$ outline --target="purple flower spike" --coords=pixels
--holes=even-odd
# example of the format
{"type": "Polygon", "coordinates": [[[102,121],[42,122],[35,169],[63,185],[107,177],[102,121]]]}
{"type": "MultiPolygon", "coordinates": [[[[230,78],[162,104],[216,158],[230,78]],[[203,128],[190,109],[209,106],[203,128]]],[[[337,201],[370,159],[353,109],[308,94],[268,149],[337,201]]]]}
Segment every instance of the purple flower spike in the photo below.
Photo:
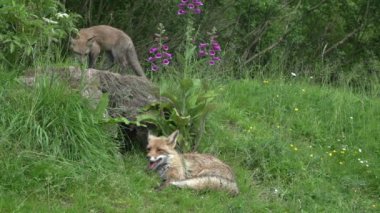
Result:
{"type": "Polygon", "coordinates": [[[160,53],[156,53],[155,58],[158,59],[162,57],[162,54],[160,53]]]}
{"type": "Polygon", "coordinates": [[[169,65],[170,61],[171,60],[165,59],[162,61],[163,66],[164,65],[169,65]]]}
{"type": "Polygon", "coordinates": [[[194,9],[195,5],[194,7],[194,4],[190,3],[186,6],[190,9],[194,9]]]}
{"type": "Polygon", "coordinates": [[[210,35],[210,42],[208,43],[199,43],[198,48],[198,56],[201,58],[208,58],[209,62],[208,61],[209,65],[214,65],[218,62],[221,61],[220,52],[221,52],[221,48],[220,44],[215,40],[216,36],[214,35],[210,35]]]}
{"type": "MultiPolygon", "coordinates": [[[[159,32],[154,34],[154,43],[149,50],[149,54],[147,58],[147,60],[151,67],[150,68],[152,72],[160,71],[161,70],[165,70],[166,66],[170,66],[172,57],[172,54],[168,52],[170,48],[169,49],[169,45],[165,42],[168,40],[168,36],[165,34],[165,30],[163,25],[161,24],[160,23],[158,28],[159,32]]],[[[181,1],[183,2],[177,5],[180,7],[184,6],[184,8],[179,8],[178,14],[182,14],[186,13],[187,8],[187,4],[183,3],[188,1],[181,1]]]]}
{"type": "Polygon", "coordinates": [[[162,44],[162,48],[164,51],[168,51],[169,50],[169,46],[165,44],[163,46],[162,44]]]}
{"type": "Polygon", "coordinates": [[[187,2],[188,4],[188,0],[181,0],[181,2],[186,4],[187,2]]]}
{"type": "Polygon", "coordinates": [[[159,69],[159,67],[157,65],[153,64],[152,63],[151,70],[154,71],[158,71],[159,69]]]}
{"type": "Polygon", "coordinates": [[[150,53],[155,53],[158,49],[159,48],[154,47],[150,49],[149,52],[150,53]]]}

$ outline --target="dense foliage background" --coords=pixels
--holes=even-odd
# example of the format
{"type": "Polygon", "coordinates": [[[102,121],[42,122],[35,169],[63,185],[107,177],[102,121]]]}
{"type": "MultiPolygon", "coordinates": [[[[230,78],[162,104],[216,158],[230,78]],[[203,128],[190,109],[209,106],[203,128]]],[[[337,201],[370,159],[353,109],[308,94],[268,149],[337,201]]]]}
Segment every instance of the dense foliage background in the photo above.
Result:
{"type": "MultiPolygon", "coordinates": [[[[380,18],[380,2],[373,0],[316,1],[310,0],[295,1],[291,0],[243,0],[239,1],[223,0],[214,0],[204,2],[203,13],[196,17],[197,29],[200,34],[204,34],[215,26],[218,30],[220,42],[225,51],[224,64],[233,66],[234,76],[241,77],[247,74],[253,76],[263,68],[273,66],[282,66],[282,72],[291,71],[306,75],[313,75],[317,80],[334,81],[342,78],[354,85],[361,81],[369,81],[379,75],[380,69],[380,26],[378,22],[380,18]],[[326,73],[321,73],[321,66],[331,67],[326,73]],[[243,70],[248,67],[249,73],[243,70]]],[[[81,26],[90,26],[100,24],[109,24],[124,30],[134,39],[142,59],[145,54],[159,23],[163,23],[168,32],[171,45],[175,48],[180,48],[186,30],[184,26],[186,17],[177,15],[177,5],[180,1],[173,0],[155,1],[141,1],[125,0],[99,1],[87,0],[80,4],[76,4],[77,0],[62,1],[68,11],[75,12],[82,15],[81,26]]],[[[276,72],[272,69],[265,72],[276,72]]]]}
{"type": "MultiPolygon", "coordinates": [[[[262,73],[279,75],[275,72],[291,72],[314,77],[316,81],[333,82],[340,80],[355,86],[362,82],[378,81],[380,66],[379,58],[380,54],[380,2],[373,0],[316,1],[308,0],[299,1],[289,0],[243,0],[239,1],[223,0],[205,1],[200,15],[194,17],[196,36],[201,38],[215,26],[218,32],[218,38],[225,52],[223,66],[219,72],[237,77],[252,76],[262,73]],[[274,70],[273,67],[282,67],[274,70]]],[[[148,48],[153,41],[159,23],[163,23],[167,31],[170,46],[179,52],[183,50],[187,16],[177,16],[177,4],[181,1],[173,0],[150,1],[116,0],[86,0],[79,3],[75,0],[41,0],[37,1],[19,0],[14,1],[2,0],[0,14],[0,39],[1,57],[10,67],[21,61],[31,62],[41,55],[56,59],[67,56],[68,37],[74,33],[74,26],[78,28],[101,24],[108,24],[124,30],[132,37],[137,47],[141,63],[146,61],[148,48]],[[63,50],[58,57],[52,50],[57,45],[63,50]],[[56,15],[63,12],[71,15],[67,17],[60,17],[56,15]],[[49,23],[46,18],[58,23],[49,23]]]]}

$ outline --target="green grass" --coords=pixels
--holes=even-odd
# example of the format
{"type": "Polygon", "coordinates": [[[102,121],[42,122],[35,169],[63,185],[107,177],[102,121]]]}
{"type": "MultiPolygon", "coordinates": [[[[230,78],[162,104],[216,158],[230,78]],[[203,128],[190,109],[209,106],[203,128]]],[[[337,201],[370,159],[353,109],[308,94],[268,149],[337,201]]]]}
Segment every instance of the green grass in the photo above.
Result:
{"type": "Polygon", "coordinates": [[[212,153],[232,166],[236,174],[241,193],[236,197],[229,197],[225,192],[197,192],[172,188],[157,193],[153,188],[159,184],[159,177],[146,169],[147,164],[145,154],[137,150],[120,157],[115,148],[115,143],[103,127],[99,125],[94,112],[76,91],[71,91],[62,83],[52,83],[47,79],[42,79],[36,89],[27,88],[2,76],[0,91],[0,181],[0,212],[215,212],[378,212],[380,207],[380,176],[379,141],[380,99],[362,94],[353,93],[348,90],[312,85],[305,82],[274,80],[265,81],[253,80],[230,81],[226,83],[216,83],[220,90],[216,109],[209,118],[200,149],[203,152],[212,153]]]}

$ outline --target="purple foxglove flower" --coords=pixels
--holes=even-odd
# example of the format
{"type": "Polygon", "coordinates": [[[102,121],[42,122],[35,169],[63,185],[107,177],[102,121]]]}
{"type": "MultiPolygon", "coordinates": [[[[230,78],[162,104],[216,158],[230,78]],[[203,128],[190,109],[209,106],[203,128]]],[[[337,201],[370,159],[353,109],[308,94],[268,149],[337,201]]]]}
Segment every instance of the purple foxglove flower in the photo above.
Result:
{"type": "Polygon", "coordinates": [[[151,62],[155,61],[157,59],[154,57],[150,57],[152,56],[148,57],[148,61],[151,62]]]}
{"type": "Polygon", "coordinates": [[[209,45],[206,43],[200,43],[199,46],[200,49],[203,49],[209,45]]]}
{"type": "Polygon", "coordinates": [[[194,9],[195,5],[194,7],[194,4],[190,3],[186,6],[190,9],[194,9]]]}
{"type": "Polygon", "coordinates": [[[219,57],[213,57],[212,60],[215,61],[220,61],[222,59],[219,57]]]}
{"type": "Polygon", "coordinates": [[[181,15],[186,14],[186,11],[184,9],[180,9],[177,11],[177,15],[181,15]]]}
{"type": "Polygon", "coordinates": [[[168,65],[170,62],[170,60],[166,59],[165,58],[162,62],[163,65],[168,65]]]}
{"type": "Polygon", "coordinates": [[[211,60],[210,62],[209,60],[209,65],[214,65],[215,63],[215,61],[211,60]]]}
{"type": "Polygon", "coordinates": [[[188,0],[181,0],[181,2],[186,4],[187,2],[188,4],[188,0]]]}
{"type": "Polygon", "coordinates": [[[199,57],[205,57],[207,54],[207,52],[203,50],[200,50],[198,53],[199,57]]]}
{"type": "Polygon", "coordinates": [[[195,8],[193,11],[194,14],[200,14],[202,12],[200,8],[195,8]]]}
{"type": "Polygon", "coordinates": [[[209,51],[209,55],[214,56],[215,56],[215,51],[211,50],[209,51]]]}
{"type": "Polygon", "coordinates": [[[203,6],[203,3],[199,0],[193,0],[194,5],[199,6],[203,6]]]}
{"type": "Polygon", "coordinates": [[[213,42],[212,45],[212,49],[215,51],[221,51],[221,47],[217,42],[213,42]]]}
{"type": "Polygon", "coordinates": [[[162,44],[162,48],[164,51],[168,51],[169,50],[169,46],[165,44],[163,46],[162,44]]]}
{"type": "Polygon", "coordinates": [[[157,65],[153,64],[152,63],[151,70],[154,71],[158,71],[159,69],[159,67],[157,65]]]}
{"type": "Polygon", "coordinates": [[[172,58],[172,54],[170,53],[164,52],[164,57],[171,59],[172,58]]]}
{"type": "Polygon", "coordinates": [[[162,54],[160,53],[156,53],[155,56],[156,59],[158,59],[162,57],[162,54]]]}
{"type": "Polygon", "coordinates": [[[149,53],[155,53],[158,49],[159,48],[153,47],[149,50],[149,53]]]}

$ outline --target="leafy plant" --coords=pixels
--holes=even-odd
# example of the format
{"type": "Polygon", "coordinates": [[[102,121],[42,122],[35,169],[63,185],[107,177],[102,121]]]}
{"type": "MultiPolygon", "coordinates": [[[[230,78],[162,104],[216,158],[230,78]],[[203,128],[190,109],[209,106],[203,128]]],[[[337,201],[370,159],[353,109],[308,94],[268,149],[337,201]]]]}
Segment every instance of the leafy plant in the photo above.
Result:
{"type": "Polygon", "coordinates": [[[42,1],[14,1],[6,0],[1,4],[0,17],[0,47],[1,51],[0,58],[7,66],[12,67],[15,65],[29,65],[42,55],[48,59],[54,59],[55,53],[61,51],[65,37],[67,39],[69,34],[75,29],[74,25],[79,15],[64,13],[62,6],[59,2],[54,0],[42,1]]]}
{"type": "Polygon", "coordinates": [[[216,96],[216,91],[214,90],[208,89],[207,85],[199,79],[190,79],[186,78],[178,81],[173,85],[164,87],[161,91],[161,101],[148,107],[146,112],[138,117],[138,120],[142,122],[147,122],[156,126],[161,130],[163,134],[168,134],[177,129],[179,130],[182,136],[182,140],[180,141],[179,145],[182,150],[196,150],[204,132],[207,116],[214,108],[213,101],[216,96]]]}

